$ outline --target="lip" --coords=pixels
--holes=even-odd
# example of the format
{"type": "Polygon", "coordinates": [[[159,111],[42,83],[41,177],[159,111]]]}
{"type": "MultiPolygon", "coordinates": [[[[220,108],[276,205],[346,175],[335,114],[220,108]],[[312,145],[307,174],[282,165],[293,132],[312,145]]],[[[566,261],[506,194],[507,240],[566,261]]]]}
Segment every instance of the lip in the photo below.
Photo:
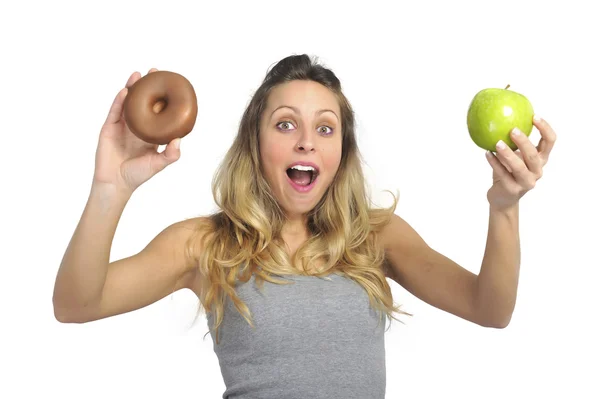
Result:
{"type": "Polygon", "coordinates": [[[297,191],[301,193],[307,193],[313,189],[318,179],[320,174],[320,170],[318,166],[311,162],[299,161],[291,164],[287,167],[286,171],[294,166],[309,166],[315,169],[316,175],[314,179],[310,184],[306,186],[302,186],[297,184],[289,178],[286,172],[286,177],[291,186],[297,191]]]}
{"type": "Polygon", "coordinates": [[[295,162],[289,165],[286,169],[286,170],[293,167],[294,166],[309,166],[315,169],[317,176],[320,172],[320,171],[319,167],[315,164],[310,162],[298,161],[300,162],[295,162]]]}
{"type": "MultiPolygon", "coordinates": [[[[313,182],[306,186],[302,186],[297,184],[288,177],[286,172],[286,177],[291,186],[297,191],[302,193],[306,193],[312,190],[316,184],[317,180],[318,182],[319,175],[317,175],[313,181],[313,182]]],[[[295,164],[293,165],[297,165],[299,164],[295,164]]]]}

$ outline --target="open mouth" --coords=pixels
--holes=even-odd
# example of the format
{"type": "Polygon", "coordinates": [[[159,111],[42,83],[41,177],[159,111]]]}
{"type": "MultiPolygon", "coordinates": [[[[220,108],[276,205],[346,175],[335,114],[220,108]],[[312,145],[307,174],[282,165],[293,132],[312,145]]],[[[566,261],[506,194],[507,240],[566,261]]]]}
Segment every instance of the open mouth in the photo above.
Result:
{"type": "Polygon", "coordinates": [[[308,165],[304,165],[296,164],[287,169],[286,172],[291,181],[301,187],[306,187],[312,184],[318,176],[319,172],[318,168],[308,165]]]}

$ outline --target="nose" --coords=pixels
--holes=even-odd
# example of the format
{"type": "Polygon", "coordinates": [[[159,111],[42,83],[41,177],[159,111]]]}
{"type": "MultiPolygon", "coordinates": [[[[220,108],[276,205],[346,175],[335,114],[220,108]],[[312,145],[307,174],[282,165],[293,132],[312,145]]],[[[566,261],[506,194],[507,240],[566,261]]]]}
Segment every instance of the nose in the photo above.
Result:
{"type": "Polygon", "coordinates": [[[311,136],[309,132],[304,131],[300,136],[298,142],[296,146],[296,151],[303,152],[314,152],[315,150],[314,138],[311,136]]]}

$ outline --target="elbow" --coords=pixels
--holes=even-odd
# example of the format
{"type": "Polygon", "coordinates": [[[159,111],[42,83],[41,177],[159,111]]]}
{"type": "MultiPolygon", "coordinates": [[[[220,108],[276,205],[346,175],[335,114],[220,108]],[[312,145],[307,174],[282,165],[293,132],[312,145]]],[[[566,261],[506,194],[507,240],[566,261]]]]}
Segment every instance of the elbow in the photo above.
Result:
{"type": "Polygon", "coordinates": [[[89,321],[84,317],[85,313],[81,310],[76,309],[70,306],[62,304],[53,297],[53,310],[54,316],[57,321],[61,323],[70,324],[80,324],[89,321]]]}
{"type": "Polygon", "coordinates": [[[489,307],[485,309],[479,308],[477,312],[475,312],[476,316],[474,317],[474,321],[482,327],[498,329],[503,329],[507,327],[510,323],[513,313],[511,308],[497,309],[499,308],[490,309],[489,307]]]}
{"type": "Polygon", "coordinates": [[[59,308],[61,307],[54,306],[54,316],[57,321],[61,323],[75,323],[75,321],[71,314],[66,310],[63,308],[59,308]]]}
{"type": "Polygon", "coordinates": [[[87,322],[91,320],[82,317],[82,312],[78,312],[55,307],[54,310],[54,316],[57,321],[61,323],[68,324],[82,324],[87,322]]]}
{"type": "Polygon", "coordinates": [[[508,321],[502,322],[500,322],[489,324],[485,327],[496,329],[504,329],[508,326],[510,322],[508,321]]]}
{"type": "Polygon", "coordinates": [[[498,301],[494,304],[483,304],[479,302],[474,308],[474,318],[477,324],[487,328],[502,329],[508,327],[512,318],[514,309],[514,302],[508,303],[498,303],[498,301]]]}
{"type": "Polygon", "coordinates": [[[69,323],[69,313],[65,307],[61,305],[61,304],[57,298],[56,293],[55,294],[52,298],[53,310],[54,317],[58,322],[63,323],[69,323]]]}
{"type": "Polygon", "coordinates": [[[488,328],[499,329],[505,329],[510,323],[512,315],[510,315],[506,317],[502,317],[488,318],[481,322],[477,324],[479,324],[484,327],[488,328]]]}
{"type": "Polygon", "coordinates": [[[67,308],[60,306],[59,306],[55,303],[54,302],[53,308],[54,312],[54,316],[57,321],[61,323],[76,323],[80,322],[75,317],[75,312],[72,311],[67,308]]]}

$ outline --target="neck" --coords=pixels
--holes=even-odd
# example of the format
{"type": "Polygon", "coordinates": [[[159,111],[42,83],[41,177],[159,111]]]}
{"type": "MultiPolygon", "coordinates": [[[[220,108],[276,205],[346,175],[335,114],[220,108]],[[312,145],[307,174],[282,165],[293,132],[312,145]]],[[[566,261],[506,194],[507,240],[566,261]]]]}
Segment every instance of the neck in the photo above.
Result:
{"type": "Polygon", "coordinates": [[[296,238],[302,236],[306,236],[308,232],[307,225],[307,219],[305,215],[301,215],[292,218],[288,217],[282,229],[282,234],[296,238]]]}
{"type": "Polygon", "coordinates": [[[307,217],[303,215],[299,215],[296,217],[288,217],[285,224],[282,229],[282,238],[287,248],[289,256],[293,256],[300,245],[308,239],[307,217]]]}

